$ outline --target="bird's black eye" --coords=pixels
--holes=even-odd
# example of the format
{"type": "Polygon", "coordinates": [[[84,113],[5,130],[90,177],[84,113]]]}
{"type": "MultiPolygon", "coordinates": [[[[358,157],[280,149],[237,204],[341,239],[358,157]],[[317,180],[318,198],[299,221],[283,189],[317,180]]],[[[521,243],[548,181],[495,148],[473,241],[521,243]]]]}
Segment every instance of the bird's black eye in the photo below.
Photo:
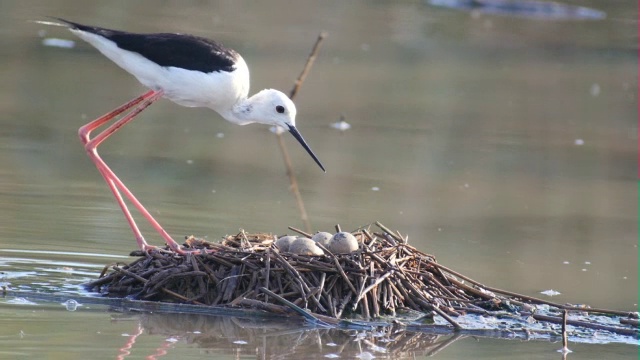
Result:
{"type": "Polygon", "coordinates": [[[284,113],[285,111],[285,110],[284,106],[281,105],[277,105],[276,108],[275,108],[278,113],[284,113]]]}

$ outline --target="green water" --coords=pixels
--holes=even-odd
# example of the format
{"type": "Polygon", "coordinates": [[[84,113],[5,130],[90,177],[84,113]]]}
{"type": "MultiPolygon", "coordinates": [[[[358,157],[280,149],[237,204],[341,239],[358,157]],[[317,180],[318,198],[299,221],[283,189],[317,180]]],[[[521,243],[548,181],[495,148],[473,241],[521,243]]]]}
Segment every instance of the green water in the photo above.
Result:
{"type": "MultiPolygon", "coordinates": [[[[436,256],[438,261],[489,285],[535,296],[551,288],[563,294],[551,300],[631,311],[638,308],[637,151],[637,4],[629,2],[571,1],[574,5],[592,6],[608,13],[603,21],[550,21],[476,15],[414,2],[158,2],[4,1],[0,4],[0,220],[0,281],[11,286],[77,293],[77,285],[135,248],[133,237],[106,185],[76,139],[78,127],[146,90],[84,42],[69,50],[41,45],[44,37],[75,39],[67,31],[28,22],[50,15],[101,26],[141,32],[174,31],[212,37],[241,52],[251,69],[252,93],[268,87],[289,91],[321,29],[329,33],[313,68],[296,99],[298,127],[328,170],[324,175],[290,136],[286,140],[313,229],[330,231],[336,223],[349,230],[377,220],[408,235],[411,244],[436,256]],[[352,128],[342,133],[329,126],[343,115],[352,128]],[[86,253],[78,256],[53,252],[86,253]]],[[[289,226],[302,227],[274,135],[259,124],[241,127],[225,122],[211,110],[185,108],[160,100],[99,149],[105,160],[175,239],[191,234],[216,239],[240,229],[284,234],[289,226]]],[[[251,332],[214,341],[192,341],[188,333],[213,325],[202,319],[186,323],[181,332],[166,325],[174,320],[135,315],[124,318],[103,308],[68,311],[60,304],[0,304],[0,358],[113,358],[139,328],[143,329],[128,358],[143,358],[165,345],[169,358],[254,357],[268,347],[272,353],[292,350],[291,334],[304,338],[289,358],[320,357],[336,351],[309,340],[312,332],[285,334],[266,338],[251,332]],[[249,344],[233,344],[239,338],[249,344]]],[[[557,356],[557,343],[466,339],[455,341],[435,356],[448,359],[549,358],[557,356]]],[[[628,345],[574,345],[572,358],[637,358],[637,347],[628,345]]],[[[368,349],[378,357],[426,356],[428,351],[382,353],[368,349]]],[[[163,241],[139,218],[148,241],[159,245],[163,241]]],[[[349,334],[335,335],[337,345],[351,338],[349,334]]]]}

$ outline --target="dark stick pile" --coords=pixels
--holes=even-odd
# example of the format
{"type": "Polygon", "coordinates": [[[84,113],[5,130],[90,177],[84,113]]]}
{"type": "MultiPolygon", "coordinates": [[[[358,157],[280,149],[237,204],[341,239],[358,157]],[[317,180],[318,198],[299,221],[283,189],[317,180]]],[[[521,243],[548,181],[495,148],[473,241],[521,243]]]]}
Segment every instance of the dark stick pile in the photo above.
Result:
{"type": "Polygon", "coordinates": [[[205,305],[243,307],[264,310],[274,313],[291,313],[292,309],[314,319],[335,320],[346,318],[371,319],[397,315],[397,311],[409,309],[432,315],[440,315],[456,328],[460,328],[453,318],[468,313],[492,314],[496,311],[508,312],[523,311],[535,312],[530,304],[547,304],[561,309],[587,311],[623,316],[630,313],[598,309],[587,309],[558,304],[485,286],[436,262],[435,256],[420,251],[408,244],[406,238],[376,222],[379,231],[360,229],[353,233],[358,240],[359,250],[349,254],[332,254],[325,248],[324,256],[309,256],[280,252],[274,243],[276,237],[269,234],[249,234],[242,232],[234,236],[228,236],[219,244],[188,237],[184,247],[210,250],[205,253],[182,256],[169,251],[160,250],[147,253],[135,252],[140,258],[128,265],[113,265],[106,267],[99,279],[88,284],[88,288],[110,296],[133,296],[137,299],[205,305]]]}

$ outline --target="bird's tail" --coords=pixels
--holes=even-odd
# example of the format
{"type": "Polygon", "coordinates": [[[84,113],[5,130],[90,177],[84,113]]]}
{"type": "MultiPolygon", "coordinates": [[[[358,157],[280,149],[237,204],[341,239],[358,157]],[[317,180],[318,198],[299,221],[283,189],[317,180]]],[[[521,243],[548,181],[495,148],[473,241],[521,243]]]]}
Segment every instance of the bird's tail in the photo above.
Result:
{"type": "Polygon", "coordinates": [[[82,25],[60,18],[56,17],[47,17],[52,20],[30,20],[30,22],[50,26],[54,26],[70,28],[72,29],[77,28],[82,25]]]}
{"type": "Polygon", "coordinates": [[[65,23],[52,21],[40,20],[28,20],[28,22],[36,23],[38,24],[50,26],[67,27],[69,27],[69,25],[65,23]]]}

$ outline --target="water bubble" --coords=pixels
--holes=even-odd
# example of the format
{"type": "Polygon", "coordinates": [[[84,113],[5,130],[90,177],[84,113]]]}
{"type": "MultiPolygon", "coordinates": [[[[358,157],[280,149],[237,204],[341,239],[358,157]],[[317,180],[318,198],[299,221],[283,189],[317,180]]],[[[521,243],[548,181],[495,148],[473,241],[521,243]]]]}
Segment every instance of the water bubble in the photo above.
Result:
{"type": "Polygon", "coordinates": [[[80,306],[80,305],[76,300],[70,299],[61,304],[64,306],[65,306],[66,310],[71,311],[76,311],[78,306],[80,306]]]}

